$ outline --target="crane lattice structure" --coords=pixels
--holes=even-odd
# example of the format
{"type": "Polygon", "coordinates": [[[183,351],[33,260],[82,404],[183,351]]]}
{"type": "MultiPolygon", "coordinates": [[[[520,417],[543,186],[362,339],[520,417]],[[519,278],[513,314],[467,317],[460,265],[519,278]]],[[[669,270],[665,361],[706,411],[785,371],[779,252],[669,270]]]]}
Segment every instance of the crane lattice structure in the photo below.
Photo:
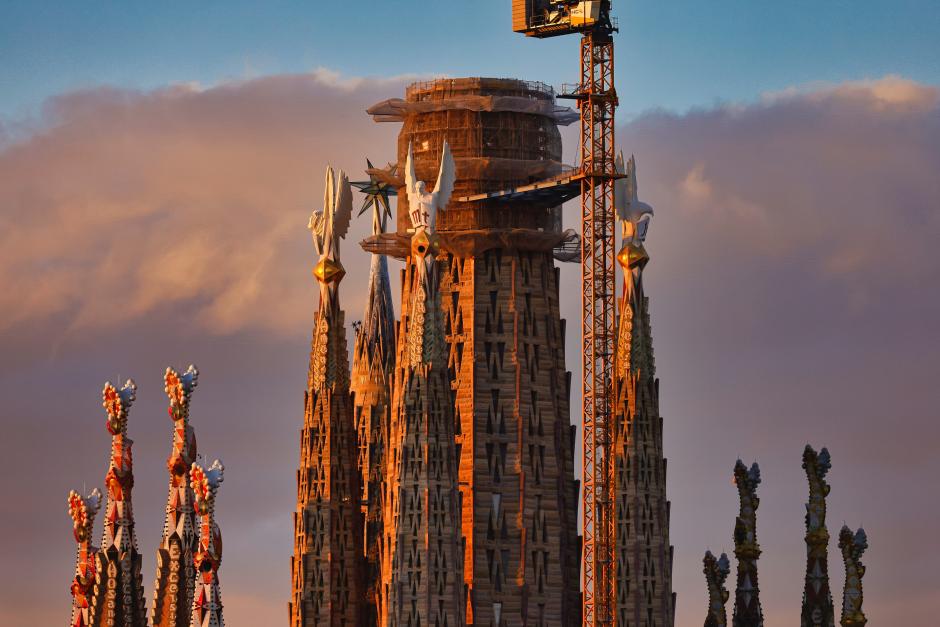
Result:
{"type": "Polygon", "coordinates": [[[611,445],[616,323],[615,298],[615,235],[614,182],[616,178],[614,124],[618,101],[614,84],[614,52],[613,33],[618,30],[610,15],[610,0],[593,1],[515,0],[513,4],[513,30],[538,38],[580,33],[580,83],[563,89],[559,97],[575,99],[580,112],[580,185],[581,197],[582,319],[583,513],[583,622],[585,626],[613,624],[614,587],[612,579],[614,551],[611,445]]]}

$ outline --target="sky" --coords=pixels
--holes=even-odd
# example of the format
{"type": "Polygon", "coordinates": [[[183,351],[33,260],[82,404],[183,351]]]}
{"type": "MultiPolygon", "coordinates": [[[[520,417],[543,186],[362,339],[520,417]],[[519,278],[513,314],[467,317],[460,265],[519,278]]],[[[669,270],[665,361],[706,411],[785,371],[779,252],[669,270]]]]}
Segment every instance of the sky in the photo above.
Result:
{"type": "MultiPolygon", "coordinates": [[[[508,2],[361,3],[352,15],[339,3],[164,3],[4,3],[0,8],[0,419],[3,428],[0,613],[4,626],[51,625],[67,617],[74,547],[64,501],[68,490],[102,486],[109,448],[99,394],[103,383],[133,376],[140,387],[128,428],[135,443],[135,514],[148,596],[163,516],[170,434],[161,379],[164,368],[195,363],[202,373],[191,413],[202,453],[227,463],[217,511],[227,548],[220,574],[229,626],[277,624],[286,619],[296,467],[311,327],[317,296],[306,217],[322,196],[322,172],[328,161],[359,176],[367,156],[377,163],[392,159],[398,125],[372,123],[364,108],[401,93],[416,76],[508,75],[559,84],[577,76],[577,40],[533,41],[510,32],[508,2]]],[[[618,3],[617,85],[621,98],[618,144],[637,156],[640,196],[655,207],[645,284],[650,300],[668,460],[679,625],[703,621],[706,598],[700,563],[704,550],[729,551],[737,500],[730,478],[735,459],[762,464],[758,529],[762,599],[768,627],[791,625],[799,613],[804,568],[802,447],[808,442],[831,450],[829,528],[865,526],[869,536],[864,604],[871,624],[930,625],[938,590],[940,430],[935,379],[940,370],[938,239],[940,235],[940,49],[940,13],[928,2],[618,3]]],[[[357,221],[344,248],[342,299],[350,322],[361,315],[368,258],[355,248],[369,224],[357,221]]],[[[566,263],[561,278],[570,291],[578,290],[578,268],[566,263]]],[[[569,333],[568,363],[578,381],[577,339],[569,333]]],[[[842,569],[832,544],[833,589],[841,589],[842,569]]],[[[561,313],[573,325],[580,315],[572,298],[561,313]]],[[[566,159],[573,161],[573,129],[565,129],[566,159]]],[[[575,207],[566,207],[568,226],[575,226],[575,207]]]]}

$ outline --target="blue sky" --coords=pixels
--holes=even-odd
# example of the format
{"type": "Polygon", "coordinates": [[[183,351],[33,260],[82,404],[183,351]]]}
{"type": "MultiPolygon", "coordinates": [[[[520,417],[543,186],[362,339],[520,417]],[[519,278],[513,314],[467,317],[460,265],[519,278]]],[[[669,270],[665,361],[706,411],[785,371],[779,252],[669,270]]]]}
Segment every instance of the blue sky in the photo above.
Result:
{"type": "MultiPolygon", "coordinates": [[[[304,72],[322,66],[349,76],[385,76],[401,74],[508,75],[558,83],[573,81],[577,72],[576,38],[568,37],[547,41],[529,40],[510,31],[508,0],[460,0],[445,2],[232,2],[3,2],[0,9],[0,116],[9,119],[28,117],[45,98],[67,90],[101,84],[147,89],[175,82],[214,83],[266,74],[304,72]]],[[[940,83],[935,41],[940,40],[940,11],[932,0],[854,1],[847,0],[770,2],[749,0],[696,1],[674,0],[667,2],[614,2],[621,26],[618,42],[618,87],[624,116],[657,106],[680,110],[721,101],[751,101],[760,93],[818,81],[836,82],[898,74],[925,83],[940,83]]]]}

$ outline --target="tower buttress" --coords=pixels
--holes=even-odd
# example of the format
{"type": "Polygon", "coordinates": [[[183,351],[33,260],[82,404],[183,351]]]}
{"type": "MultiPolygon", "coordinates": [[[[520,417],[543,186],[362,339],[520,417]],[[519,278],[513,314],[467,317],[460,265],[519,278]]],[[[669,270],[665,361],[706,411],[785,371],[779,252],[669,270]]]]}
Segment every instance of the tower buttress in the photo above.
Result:
{"type": "Polygon", "coordinates": [[[107,493],[103,535],[96,566],[97,573],[92,613],[97,621],[95,625],[113,627],[129,625],[138,626],[146,625],[146,610],[142,585],[141,560],[137,545],[131,495],[134,482],[132,463],[132,440],[127,437],[128,412],[136,397],[136,385],[130,378],[119,390],[108,381],[103,389],[103,405],[108,415],[107,428],[112,437],[111,455],[108,473],[105,478],[107,493]]]}
{"type": "Polygon", "coordinates": [[[194,497],[189,476],[191,467],[197,457],[197,446],[193,428],[189,425],[189,412],[191,396],[198,380],[198,371],[191,365],[182,375],[168,367],[164,376],[165,391],[169,399],[168,413],[173,425],[172,451],[167,460],[169,483],[163,535],[156,553],[156,571],[152,612],[153,627],[184,627],[189,625],[196,577],[194,558],[198,542],[194,506],[194,497]]]}
{"type": "Polygon", "coordinates": [[[351,217],[351,191],[348,179],[341,173],[335,178],[332,168],[327,168],[324,209],[312,215],[309,223],[319,260],[313,272],[319,282],[320,300],[314,328],[305,402],[305,414],[301,440],[301,458],[298,473],[298,505],[294,516],[295,542],[292,563],[292,593],[289,611],[291,627],[359,625],[365,595],[362,589],[363,577],[362,531],[356,433],[354,429],[344,314],[339,303],[339,283],[345,273],[339,255],[340,239],[345,236],[351,217]]]}

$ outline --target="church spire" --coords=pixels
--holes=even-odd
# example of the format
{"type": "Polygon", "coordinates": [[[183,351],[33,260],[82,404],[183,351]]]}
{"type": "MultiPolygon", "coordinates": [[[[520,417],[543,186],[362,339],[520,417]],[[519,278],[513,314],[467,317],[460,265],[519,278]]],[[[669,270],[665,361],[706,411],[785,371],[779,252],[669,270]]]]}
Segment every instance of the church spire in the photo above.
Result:
{"type": "Polygon", "coordinates": [[[190,623],[190,627],[224,627],[218,572],[222,556],[222,543],[220,531],[214,516],[216,495],[223,478],[224,467],[218,459],[207,470],[195,462],[191,465],[189,474],[190,486],[193,492],[195,509],[199,520],[199,536],[197,550],[194,556],[194,565],[197,572],[195,583],[190,623]]]}
{"type": "Polygon", "coordinates": [[[102,495],[96,487],[85,497],[71,490],[68,497],[68,510],[73,523],[73,534],[78,546],[77,550],[75,574],[71,587],[73,601],[70,627],[87,627],[93,623],[91,612],[92,598],[96,576],[96,554],[98,549],[91,544],[95,517],[100,508],[102,495]]]}
{"type": "Polygon", "coordinates": [[[808,444],[803,451],[803,466],[809,483],[809,499],[807,504],[805,517],[806,531],[805,539],[807,555],[807,561],[801,617],[801,627],[834,627],[834,610],[829,581],[828,560],[828,547],[830,536],[826,527],[826,497],[829,493],[830,487],[825,478],[831,466],[830,455],[827,449],[823,448],[818,453],[808,444]]]}
{"type": "Polygon", "coordinates": [[[190,466],[196,461],[197,447],[194,432],[189,423],[190,398],[198,380],[198,371],[191,365],[182,375],[167,367],[164,377],[165,391],[169,399],[168,413],[173,425],[173,438],[171,454],[167,460],[169,487],[163,536],[156,553],[157,570],[154,584],[153,627],[184,627],[189,624],[195,583],[195,572],[193,562],[197,541],[193,504],[193,493],[189,479],[190,466]]]}
{"type": "Polygon", "coordinates": [[[402,292],[411,296],[400,327],[398,368],[396,374],[396,398],[390,449],[397,453],[389,457],[390,498],[386,532],[393,554],[384,564],[391,569],[387,602],[388,615],[382,618],[382,625],[463,625],[465,616],[462,541],[454,410],[448,370],[439,288],[438,265],[439,244],[435,226],[437,213],[446,207],[454,182],[454,163],[445,141],[437,185],[433,193],[426,193],[424,183],[416,180],[410,149],[406,172],[410,214],[414,232],[402,292]]]}
{"type": "Polygon", "coordinates": [[[672,590],[672,564],[673,550],[669,542],[669,503],[666,498],[666,462],[663,455],[662,420],[659,414],[658,382],[655,374],[648,299],[643,292],[643,270],[649,258],[643,245],[653,209],[638,199],[634,158],[625,165],[621,154],[617,160],[617,169],[625,176],[617,181],[615,189],[615,206],[622,226],[623,247],[617,257],[623,272],[623,285],[619,308],[616,366],[616,410],[612,462],[615,505],[613,527],[615,536],[614,589],[615,624],[619,626],[640,624],[641,619],[651,627],[671,627],[674,622],[675,599],[672,590]]]}
{"type": "Polygon", "coordinates": [[[734,479],[739,495],[739,514],[736,520],[733,539],[735,547],[734,552],[738,562],[734,609],[732,623],[733,627],[763,627],[763,618],[759,595],[757,563],[761,551],[756,539],[756,511],[759,505],[756,490],[761,481],[759,465],[755,462],[749,469],[741,460],[737,460],[734,469],[734,479]]]}
{"type": "Polygon", "coordinates": [[[864,529],[860,528],[854,532],[848,527],[844,525],[839,533],[839,547],[841,551],[845,567],[845,579],[842,610],[840,622],[842,627],[865,627],[867,619],[862,610],[863,596],[862,579],[865,573],[865,567],[861,561],[861,557],[868,548],[867,536],[864,529]]]}
{"type": "MultiPolygon", "coordinates": [[[[385,457],[387,449],[387,431],[391,413],[391,383],[395,358],[395,322],[387,259],[383,254],[372,254],[366,306],[361,325],[356,325],[351,382],[354,404],[354,419],[358,442],[358,466],[360,474],[361,500],[364,523],[364,551],[367,563],[366,584],[367,613],[372,624],[376,621],[381,598],[381,566],[383,545],[382,488],[385,478],[385,457]]],[[[372,163],[368,162],[370,181],[351,184],[367,195],[359,215],[372,208],[372,232],[375,237],[384,233],[390,213],[389,196],[395,194],[394,188],[376,176],[372,163]]]]}
{"type": "Polygon", "coordinates": [[[729,592],[725,586],[725,582],[730,572],[730,564],[727,556],[724,552],[717,560],[710,551],[706,551],[703,562],[708,594],[708,608],[704,627],[727,627],[726,603],[729,597],[729,592]]]}
{"type": "Polygon", "coordinates": [[[108,415],[107,428],[112,437],[110,464],[105,480],[107,491],[103,534],[97,567],[101,588],[95,600],[99,605],[100,625],[111,627],[122,625],[145,625],[146,617],[141,572],[141,557],[138,552],[131,496],[134,483],[132,463],[132,440],[127,437],[128,412],[136,397],[136,385],[130,378],[119,390],[108,381],[103,389],[103,405],[108,415]]]}
{"type": "Polygon", "coordinates": [[[313,272],[320,285],[320,302],[314,329],[305,402],[305,413],[301,441],[301,458],[298,473],[298,506],[294,515],[295,543],[292,565],[292,595],[289,608],[291,626],[358,624],[362,608],[362,544],[359,477],[356,467],[356,441],[349,388],[350,380],[343,312],[339,303],[339,283],[345,273],[339,255],[340,239],[345,237],[351,218],[351,193],[349,181],[341,171],[338,177],[327,167],[324,209],[311,215],[309,226],[319,258],[313,272]]]}

